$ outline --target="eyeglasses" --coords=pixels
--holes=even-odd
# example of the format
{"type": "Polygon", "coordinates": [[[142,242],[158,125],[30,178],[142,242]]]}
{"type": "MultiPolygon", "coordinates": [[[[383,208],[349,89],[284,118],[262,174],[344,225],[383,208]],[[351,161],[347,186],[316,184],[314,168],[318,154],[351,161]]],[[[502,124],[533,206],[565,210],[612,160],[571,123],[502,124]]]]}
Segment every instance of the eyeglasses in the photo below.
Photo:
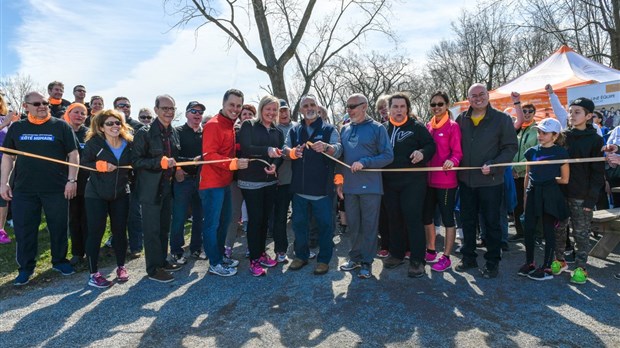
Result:
{"type": "Polygon", "coordinates": [[[186,111],[191,113],[194,114],[200,114],[200,115],[204,114],[204,111],[200,110],[190,109],[191,110],[186,111]]]}
{"type": "Polygon", "coordinates": [[[522,109],[523,113],[535,113],[535,110],[531,109],[523,109],[523,111],[522,109]]]}
{"type": "Polygon", "coordinates": [[[116,108],[130,108],[131,106],[131,104],[125,103],[120,103],[116,105],[116,108]]]}
{"type": "Polygon", "coordinates": [[[361,102],[357,104],[351,104],[353,105],[347,104],[346,107],[347,109],[352,110],[356,108],[361,105],[366,104],[365,102],[361,102]]]}
{"type": "Polygon", "coordinates": [[[438,102],[440,103],[430,103],[430,107],[442,107],[446,104],[442,102],[438,102]]]}
{"type": "Polygon", "coordinates": [[[174,111],[172,112],[176,111],[177,108],[175,107],[159,107],[157,108],[165,112],[174,111]]]}
{"type": "Polygon", "coordinates": [[[29,104],[35,106],[33,107],[38,107],[42,105],[44,106],[48,106],[49,104],[49,102],[47,101],[43,101],[41,102],[26,102],[26,104],[29,104]]]}
{"type": "Polygon", "coordinates": [[[141,115],[140,114],[139,119],[145,120],[149,119],[147,120],[151,120],[153,117],[149,115],[141,115]]]}
{"type": "Polygon", "coordinates": [[[103,125],[110,127],[117,125],[115,126],[121,126],[121,121],[108,121],[103,123],[105,124],[103,125]]]}

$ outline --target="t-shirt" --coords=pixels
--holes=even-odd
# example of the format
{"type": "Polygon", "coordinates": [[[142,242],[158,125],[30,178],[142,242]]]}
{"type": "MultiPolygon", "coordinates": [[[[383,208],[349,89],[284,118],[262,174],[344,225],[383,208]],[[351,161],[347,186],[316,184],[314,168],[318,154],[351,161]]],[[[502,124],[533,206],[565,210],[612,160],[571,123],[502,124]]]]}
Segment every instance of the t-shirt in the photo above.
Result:
{"type": "Polygon", "coordinates": [[[119,147],[116,148],[114,147],[106,140],[106,142],[110,148],[110,149],[117,160],[120,160],[120,158],[123,152],[127,145],[127,144],[126,140],[122,139],[121,138],[121,143],[119,147]]]}
{"type": "MultiPolygon", "coordinates": [[[[64,161],[68,160],[67,155],[78,148],[77,140],[72,129],[65,121],[53,117],[41,125],[35,125],[26,120],[21,120],[12,124],[3,143],[4,147],[64,161]]],[[[68,166],[22,155],[17,155],[14,170],[14,182],[13,191],[34,193],[41,192],[63,192],[68,178],[68,166]]]]}
{"type": "MultiPolygon", "coordinates": [[[[555,145],[548,147],[543,147],[539,144],[530,148],[524,153],[524,157],[529,161],[560,160],[569,158],[568,152],[565,148],[555,145]]],[[[560,167],[564,164],[548,164],[546,165],[538,165],[530,166],[528,175],[530,182],[537,183],[541,183],[552,180],[561,175],[560,167]]]]}

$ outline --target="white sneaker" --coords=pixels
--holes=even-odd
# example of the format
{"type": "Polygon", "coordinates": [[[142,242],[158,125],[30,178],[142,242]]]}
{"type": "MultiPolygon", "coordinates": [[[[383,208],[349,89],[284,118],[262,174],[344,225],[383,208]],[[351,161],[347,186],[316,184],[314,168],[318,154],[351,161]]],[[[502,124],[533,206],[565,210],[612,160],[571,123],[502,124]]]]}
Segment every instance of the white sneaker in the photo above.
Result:
{"type": "Polygon", "coordinates": [[[235,275],[237,273],[237,269],[236,268],[228,267],[222,264],[219,264],[215,266],[209,266],[209,268],[208,272],[212,274],[221,276],[226,277],[235,275]]]}
{"type": "Polygon", "coordinates": [[[180,255],[171,254],[170,257],[171,261],[172,261],[177,264],[181,265],[185,265],[187,263],[187,259],[182,255],[178,256],[180,255]]]}

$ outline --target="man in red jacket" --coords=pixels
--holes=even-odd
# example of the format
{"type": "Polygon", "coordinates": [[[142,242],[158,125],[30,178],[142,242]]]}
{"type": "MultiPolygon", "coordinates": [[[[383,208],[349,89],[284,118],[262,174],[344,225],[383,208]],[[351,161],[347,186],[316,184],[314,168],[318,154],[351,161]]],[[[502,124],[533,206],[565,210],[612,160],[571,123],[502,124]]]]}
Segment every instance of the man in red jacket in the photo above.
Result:
{"type": "Polygon", "coordinates": [[[203,165],[200,174],[199,192],[202,203],[204,221],[202,229],[204,248],[209,260],[209,273],[221,276],[231,276],[237,273],[236,267],[239,262],[223,256],[227,228],[230,222],[231,210],[231,194],[229,186],[232,180],[234,170],[248,168],[248,159],[235,159],[235,134],[233,126],[241,111],[244,95],[240,90],[230,89],[223,96],[223,106],[219,113],[207,122],[203,129],[203,141],[202,145],[203,157],[204,161],[219,160],[231,160],[223,162],[203,165]]]}

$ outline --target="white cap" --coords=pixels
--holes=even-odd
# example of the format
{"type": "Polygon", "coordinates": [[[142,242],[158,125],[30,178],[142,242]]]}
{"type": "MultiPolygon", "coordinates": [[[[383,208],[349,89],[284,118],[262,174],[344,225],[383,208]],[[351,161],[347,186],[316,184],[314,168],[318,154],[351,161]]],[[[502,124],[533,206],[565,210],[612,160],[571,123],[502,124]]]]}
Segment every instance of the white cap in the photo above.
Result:
{"type": "Polygon", "coordinates": [[[535,127],[544,132],[548,133],[552,132],[559,133],[561,132],[561,125],[559,121],[553,118],[546,118],[542,120],[535,126],[535,127]]]}

